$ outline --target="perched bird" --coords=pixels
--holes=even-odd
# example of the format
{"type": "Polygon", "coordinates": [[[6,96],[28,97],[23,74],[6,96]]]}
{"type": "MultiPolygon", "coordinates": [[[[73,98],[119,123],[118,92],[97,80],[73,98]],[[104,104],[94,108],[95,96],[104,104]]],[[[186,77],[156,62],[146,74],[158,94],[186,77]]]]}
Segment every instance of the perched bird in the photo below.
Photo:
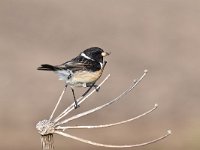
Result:
{"type": "Polygon", "coordinates": [[[68,84],[71,88],[73,95],[76,109],[78,107],[78,103],[77,103],[74,91],[74,87],[89,87],[89,89],[85,92],[89,92],[89,90],[93,87],[97,87],[95,84],[97,80],[101,77],[103,71],[106,63],[108,62],[104,61],[103,60],[103,56],[104,57],[110,54],[111,53],[105,52],[100,48],[98,47],[92,47],[87,49],[82,52],[76,57],[60,65],[55,65],[43,64],[39,67],[37,68],[38,70],[51,71],[55,72],[58,76],[60,80],[64,80],[67,88],[68,84]]]}

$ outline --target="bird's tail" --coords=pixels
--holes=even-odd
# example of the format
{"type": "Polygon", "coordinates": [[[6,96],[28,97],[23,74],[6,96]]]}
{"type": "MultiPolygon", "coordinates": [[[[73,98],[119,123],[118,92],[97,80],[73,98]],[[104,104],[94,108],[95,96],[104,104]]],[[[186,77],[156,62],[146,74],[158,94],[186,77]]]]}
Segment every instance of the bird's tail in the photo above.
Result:
{"type": "Polygon", "coordinates": [[[55,71],[59,70],[59,67],[50,65],[48,64],[42,64],[41,66],[36,69],[38,70],[51,71],[55,71]]]}

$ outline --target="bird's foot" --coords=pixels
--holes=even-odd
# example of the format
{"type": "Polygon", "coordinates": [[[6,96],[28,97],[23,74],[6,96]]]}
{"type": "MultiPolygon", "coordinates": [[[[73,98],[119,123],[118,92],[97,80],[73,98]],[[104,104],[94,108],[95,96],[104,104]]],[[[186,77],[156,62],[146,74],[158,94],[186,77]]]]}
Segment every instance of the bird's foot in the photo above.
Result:
{"type": "Polygon", "coordinates": [[[80,105],[76,104],[74,105],[74,109],[76,109],[80,107],[80,105]]]}
{"type": "Polygon", "coordinates": [[[94,87],[97,93],[98,91],[99,93],[100,87],[98,85],[94,85],[94,87]]]}

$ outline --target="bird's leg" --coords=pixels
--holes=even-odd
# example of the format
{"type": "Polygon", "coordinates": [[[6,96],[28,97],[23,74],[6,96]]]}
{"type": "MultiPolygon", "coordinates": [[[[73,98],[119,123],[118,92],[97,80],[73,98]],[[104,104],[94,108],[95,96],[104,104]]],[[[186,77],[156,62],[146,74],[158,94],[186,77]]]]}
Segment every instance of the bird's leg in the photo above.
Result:
{"type": "Polygon", "coordinates": [[[72,91],[75,104],[74,107],[76,109],[81,106],[78,105],[77,99],[76,101],[75,93],[73,88],[71,88],[72,91]]]}
{"type": "Polygon", "coordinates": [[[88,92],[92,89],[93,86],[89,86],[89,87],[86,92],[82,95],[82,97],[86,96],[88,92]]]}
{"type": "Polygon", "coordinates": [[[93,87],[95,88],[96,92],[99,92],[100,88],[101,87],[97,87],[99,86],[95,84],[96,82],[93,83],[88,85],[88,86],[93,87]]]}
{"type": "Polygon", "coordinates": [[[99,86],[94,84],[96,83],[91,83],[93,84],[87,84],[86,87],[90,87],[88,89],[82,96],[83,98],[86,94],[87,96],[87,94],[92,88],[93,86],[95,88],[97,92],[99,91],[100,87],[97,87],[99,86]]]}

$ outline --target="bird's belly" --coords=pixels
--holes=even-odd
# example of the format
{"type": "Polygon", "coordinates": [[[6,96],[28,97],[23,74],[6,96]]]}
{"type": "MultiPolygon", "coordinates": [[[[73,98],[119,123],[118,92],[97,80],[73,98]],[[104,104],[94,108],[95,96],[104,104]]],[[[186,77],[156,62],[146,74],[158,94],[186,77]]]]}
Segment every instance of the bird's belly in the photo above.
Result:
{"type": "Polygon", "coordinates": [[[74,73],[73,75],[69,80],[69,84],[75,86],[86,86],[86,84],[91,83],[93,83],[99,79],[102,73],[102,71],[100,70],[98,71],[93,72],[83,71],[74,73]]]}

